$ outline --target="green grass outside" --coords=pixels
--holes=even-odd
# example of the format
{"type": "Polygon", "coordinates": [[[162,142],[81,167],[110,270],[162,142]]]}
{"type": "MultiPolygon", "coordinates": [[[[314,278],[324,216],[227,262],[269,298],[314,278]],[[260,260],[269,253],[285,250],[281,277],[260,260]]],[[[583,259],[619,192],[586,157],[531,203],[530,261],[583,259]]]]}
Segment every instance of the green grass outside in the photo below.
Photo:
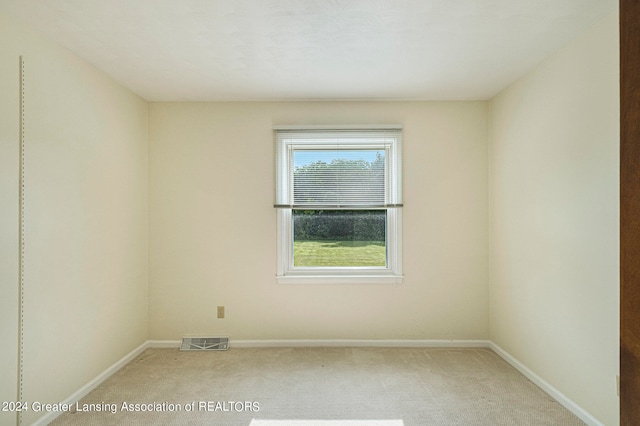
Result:
{"type": "Polygon", "coordinates": [[[386,250],[384,241],[294,241],[294,266],[386,266],[386,250]]]}

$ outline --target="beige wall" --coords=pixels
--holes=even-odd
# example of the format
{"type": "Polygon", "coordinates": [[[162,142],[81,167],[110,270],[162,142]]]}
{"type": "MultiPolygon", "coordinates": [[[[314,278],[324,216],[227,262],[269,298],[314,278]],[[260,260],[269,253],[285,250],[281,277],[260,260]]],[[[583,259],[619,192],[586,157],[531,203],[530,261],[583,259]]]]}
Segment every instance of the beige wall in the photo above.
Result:
{"type": "MultiPolygon", "coordinates": [[[[25,192],[26,217],[24,330],[25,342],[23,386],[25,400],[56,403],[63,400],[146,340],[148,335],[147,210],[147,104],[65,50],[35,34],[5,15],[0,14],[0,89],[0,172],[2,176],[0,190],[1,318],[2,344],[0,348],[0,400],[15,400],[17,386],[17,366],[18,200],[19,56],[23,54],[25,63],[25,139],[26,143],[25,192]]],[[[0,424],[10,424],[15,420],[12,414],[0,413],[0,424]]],[[[28,425],[40,415],[29,411],[23,419],[28,425]]]]}
{"type": "Polygon", "coordinates": [[[488,338],[487,251],[487,102],[248,102],[228,103],[152,103],[150,107],[150,325],[152,339],[178,339],[190,333],[227,333],[234,340],[251,339],[484,339],[488,338]],[[277,285],[276,280],[276,213],[274,209],[274,146],[272,126],[280,124],[382,124],[404,125],[404,283],[400,285],[277,285]],[[227,318],[216,319],[216,305],[225,305],[227,318]]]}
{"type": "Polygon", "coordinates": [[[492,257],[490,295],[490,327],[492,340],[556,388],[607,425],[618,424],[618,399],[616,395],[616,375],[618,371],[619,308],[618,219],[619,107],[617,17],[614,13],[561,50],[495,98],[492,103],[490,163],[492,257]]]}

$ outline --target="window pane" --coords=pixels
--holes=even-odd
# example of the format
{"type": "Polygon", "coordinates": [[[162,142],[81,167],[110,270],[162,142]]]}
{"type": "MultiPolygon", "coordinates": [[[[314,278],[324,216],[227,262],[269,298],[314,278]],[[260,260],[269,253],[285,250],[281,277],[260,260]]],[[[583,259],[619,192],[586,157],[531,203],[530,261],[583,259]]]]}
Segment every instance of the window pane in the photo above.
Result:
{"type": "Polygon", "coordinates": [[[295,204],[321,204],[334,206],[345,205],[381,205],[385,203],[385,151],[373,149],[358,149],[320,150],[300,149],[293,152],[294,179],[293,190],[295,204]]]}
{"type": "Polygon", "coordinates": [[[386,210],[293,210],[293,232],[294,266],[301,267],[311,267],[315,266],[326,267],[350,267],[385,267],[387,263],[386,242],[386,210]]]}

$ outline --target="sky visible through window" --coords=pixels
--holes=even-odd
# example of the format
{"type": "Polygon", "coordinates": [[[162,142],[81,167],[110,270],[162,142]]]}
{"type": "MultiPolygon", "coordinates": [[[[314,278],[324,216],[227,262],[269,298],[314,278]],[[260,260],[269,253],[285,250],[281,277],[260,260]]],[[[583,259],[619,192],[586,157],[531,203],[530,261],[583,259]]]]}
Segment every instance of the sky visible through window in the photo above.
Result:
{"type": "Polygon", "coordinates": [[[298,168],[315,162],[320,159],[325,162],[328,163],[336,159],[355,160],[363,160],[369,163],[374,162],[378,154],[384,156],[384,150],[300,150],[294,152],[294,168],[298,168]]]}

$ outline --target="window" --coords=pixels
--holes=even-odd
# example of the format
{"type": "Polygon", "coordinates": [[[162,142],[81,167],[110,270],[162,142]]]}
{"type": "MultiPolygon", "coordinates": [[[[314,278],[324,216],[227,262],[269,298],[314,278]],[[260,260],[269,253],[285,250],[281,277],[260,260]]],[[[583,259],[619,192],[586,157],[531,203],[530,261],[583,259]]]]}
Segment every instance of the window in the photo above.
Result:
{"type": "Polygon", "coordinates": [[[276,206],[278,213],[278,262],[277,279],[281,283],[402,283],[402,268],[401,132],[399,126],[385,126],[380,128],[352,129],[300,128],[276,127],[276,206]]]}

